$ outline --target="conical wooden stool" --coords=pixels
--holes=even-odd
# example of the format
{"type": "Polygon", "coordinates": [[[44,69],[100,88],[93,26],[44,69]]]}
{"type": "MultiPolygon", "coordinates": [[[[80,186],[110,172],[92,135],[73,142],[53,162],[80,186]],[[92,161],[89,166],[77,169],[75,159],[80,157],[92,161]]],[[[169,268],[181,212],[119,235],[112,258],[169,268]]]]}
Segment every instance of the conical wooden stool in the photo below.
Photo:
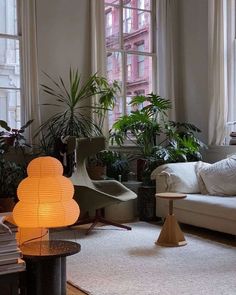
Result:
{"type": "Polygon", "coordinates": [[[181,230],[173,212],[173,201],[181,199],[186,198],[186,194],[175,193],[171,193],[165,192],[167,193],[159,193],[155,195],[158,197],[164,199],[169,200],[169,213],[165,220],[163,227],[157,241],[156,240],[156,244],[163,246],[172,247],[177,247],[186,245],[187,243],[184,236],[182,231],[181,230]]]}

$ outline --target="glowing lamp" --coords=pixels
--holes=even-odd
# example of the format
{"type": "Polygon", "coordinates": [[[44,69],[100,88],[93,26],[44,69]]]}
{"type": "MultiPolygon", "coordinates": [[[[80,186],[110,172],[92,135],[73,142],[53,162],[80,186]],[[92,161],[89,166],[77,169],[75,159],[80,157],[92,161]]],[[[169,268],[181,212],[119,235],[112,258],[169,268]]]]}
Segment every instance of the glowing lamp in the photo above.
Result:
{"type": "Polygon", "coordinates": [[[63,176],[63,168],[61,163],[56,159],[52,157],[39,157],[30,162],[27,168],[28,177],[23,180],[18,186],[17,193],[19,201],[15,206],[13,210],[13,217],[15,222],[19,227],[26,228],[60,227],[70,225],[76,222],[80,212],[78,204],[73,199],[74,187],[71,181],[67,178],[63,176]]]}

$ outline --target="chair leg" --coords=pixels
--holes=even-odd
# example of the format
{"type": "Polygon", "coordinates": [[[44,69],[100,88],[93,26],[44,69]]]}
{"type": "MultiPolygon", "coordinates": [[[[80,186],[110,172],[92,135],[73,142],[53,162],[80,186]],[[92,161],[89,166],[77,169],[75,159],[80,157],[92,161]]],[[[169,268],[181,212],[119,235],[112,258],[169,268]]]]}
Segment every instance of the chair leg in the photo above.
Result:
{"type": "Polygon", "coordinates": [[[99,221],[104,224],[110,225],[122,228],[129,230],[133,229],[132,228],[128,226],[112,221],[106,219],[101,217],[99,217],[99,221]]]}
{"type": "Polygon", "coordinates": [[[95,216],[90,218],[90,217],[83,219],[77,221],[74,225],[82,225],[92,223],[88,230],[86,231],[86,235],[88,235],[97,224],[98,223],[102,223],[108,225],[110,225],[121,228],[128,230],[129,230],[133,229],[129,226],[124,225],[110,220],[108,220],[103,217],[100,209],[99,208],[96,212],[95,216]]]}

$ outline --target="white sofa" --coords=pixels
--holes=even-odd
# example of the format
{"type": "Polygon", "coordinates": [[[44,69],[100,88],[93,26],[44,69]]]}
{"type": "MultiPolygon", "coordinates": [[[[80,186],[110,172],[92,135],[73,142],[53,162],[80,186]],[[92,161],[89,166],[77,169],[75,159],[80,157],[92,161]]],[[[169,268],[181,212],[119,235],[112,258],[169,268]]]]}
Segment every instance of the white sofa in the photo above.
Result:
{"type": "MultiPolygon", "coordinates": [[[[187,198],[180,200],[174,202],[174,212],[179,222],[210,229],[231,234],[236,235],[236,156],[213,164],[209,164],[201,162],[192,162],[167,164],[157,167],[152,173],[151,177],[156,180],[156,192],[181,192],[187,194],[187,198]],[[219,195],[211,195],[216,191],[220,191],[219,195]],[[227,188],[231,195],[227,195],[227,188]],[[210,183],[213,179],[214,183],[210,183]],[[216,174],[215,171],[219,170],[216,174]],[[235,190],[235,193],[231,193],[235,190]]],[[[168,213],[168,201],[156,197],[156,215],[159,217],[165,217],[168,213]]]]}

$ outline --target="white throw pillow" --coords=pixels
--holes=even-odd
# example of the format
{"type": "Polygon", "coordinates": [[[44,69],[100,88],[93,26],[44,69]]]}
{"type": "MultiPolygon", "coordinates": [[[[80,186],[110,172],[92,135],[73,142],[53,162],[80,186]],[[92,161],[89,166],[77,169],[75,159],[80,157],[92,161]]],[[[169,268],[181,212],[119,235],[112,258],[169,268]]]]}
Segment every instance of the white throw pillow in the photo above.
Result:
{"type": "Polygon", "coordinates": [[[234,155],[228,158],[206,166],[200,169],[199,172],[200,175],[205,184],[206,188],[210,195],[232,195],[230,196],[236,195],[236,155],[234,155]]]}
{"type": "Polygon", "coordinates": [[[209,193],[203,180],[200,174],[200,172],[201,170],[210,166],[212,165],[209,163],[204,162],[200,161],[199,161],[196,166],[196,172],[198,180],[199,187],[201,194],[206,195],[210,194],[209,193]]]}
{"type": "Polygon", "coordinates": [[[198,183],[198,178],[196,172],[196,168],[197,162],[183,162],[179,163],[175,163],[165,164],[158,167],[152,172],[151,177],[152,179],[156,179],[156,192],[163,192],[167,191],[169,192],[192,193],[199,193],[200,189],[198,183]]]}

